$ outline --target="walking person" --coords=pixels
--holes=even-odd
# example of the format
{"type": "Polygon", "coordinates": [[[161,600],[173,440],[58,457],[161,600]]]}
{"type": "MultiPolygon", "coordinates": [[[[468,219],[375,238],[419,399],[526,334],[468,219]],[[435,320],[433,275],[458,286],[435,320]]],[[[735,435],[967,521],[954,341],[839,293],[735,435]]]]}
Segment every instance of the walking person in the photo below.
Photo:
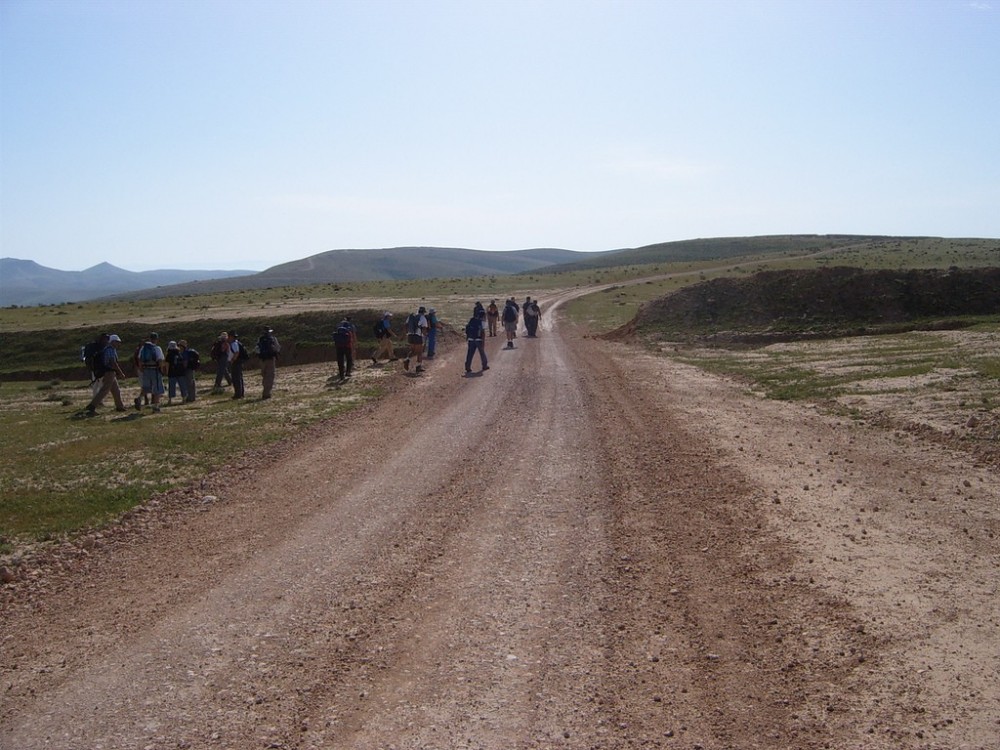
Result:
{"type": "Polygon", "coordinates": [[[245,386],[243,368],[243,364],[250,356],[243,343],[239,341],[238,333],[231,331],[228,335],[228,354],[229,372],[234,392],[233,399],[243,399],[245,395],[245,386]]]}
{"type": "Polygon", "coordinates": [[[535,301],[528,297],[523,308],[523,316],[528,338],[532,338],[536,337],[538,324],[540,317],[540,309],[535,301]]]}
{"type": "Polygon", "coordinates": [[[490,338],[497,335],[498,322],[500,317],[500,312],[495,299],[494,299],[486,309],[486,314],[490,338]]]}
{"type": "Polygon", "coordinates": [[[177,342],[185,365],[186,395],[185,402],[194,402],[196,399],[196,372],[200,366],[200,355],[196,349],[189,347],[187,340],[182,339],[177,342]]]}
{"type": "Polygon", "coordinates": [[[436,338],[439,325],[439,321],[436,314],[435,308],[429,308],[427,315],[427,320],[428,324],[426,346],[426,358],[431,359],[435,358],[436,344],[436,338]]]}
{"type": "Polygon", "coordinates": [[[415,372],[419,373],[425,371],[422,365],[425,337],[428,326],[425,307],[421,306],[416,313],[412,313],[408,316],[406,324],[407,340],[409,351],[403,362],[404,369],[408,371],[410,367],[411,358],[416,358],[415,372]]]}
{"type": "Polygon", "coordinates": [[[81,349],[81,359],[89,370],[92,395],[96,395],[102,386],[101,375],[97,374],[100,369],[103,373],[100,366],[100,358],[108,344],[110,336],[110,333],[100,333],[98,337],[94,341],[87,344],[81,349]]]}
{"type": "Polygon", "coordinates": [[[210,356],[216,364],[216,374],[213,393],[224,393],[223,380],[227,386],[231,385],[232,381],[229,370],[229,336],[227,332],[223,331],[212,345],[210,352],[210,356]]]}
{"type": "Polygon", "coordinates": [[[374,334],[376,341],[376,348],[373,352],[371,357],[373,365],[377,365],[379,357],[384,357],[389,361],[397,361],[393,347],[392,340],[396,337],[391,328],[391,321],[392,313],[388,311],[384,311],[382,318],[374,325],[374,334]]]}
{"type": "Polygon", "coordinates": [[[352,376],[354,363],[354,352],[356,345],[356,334],[354,327],[349,318],[345,317],[339,324],[333,335],[338,368],[339,379],[344,380],[352,376]]]}
{"type": "Polygon", "coordinates": [[[179,393],[182,401],[187,400],[187,389],[186,366],[185,362],[177,342],[169,341],[165,356],[167,365],[168,387],[168,405],[172,403],[173,398],[179,393]]]}
{"type": "Polygon", "coordinates": [[[468,376],[472,371],[471,367],[474,356],[478,350],[481,364],[482,372],[489,370],[488,362],[485,347],[485,338],[487,329],[486,322],[486,313],[482,311],[475,311],[472,317],[467,324],[465,330],[467,341],[467,354],[465,362],[465,372],[468,376]]]}
{"type": "Polygon", "coordinates": [[[116,411],[121,412],[126,410],[121,394],[118,378],[125,379],[125,375],[119,363],[117,351],[121,341],[120,336],[111,333],[104,348],[97,356],[94,361],[94,373],[100,383],[100,387],[86,408],[87,414],[93,416],[107,394],[111,394],[115,403],[116,411]]]}
{"type": "Polygon", "coordinates": [[[518,320],[518,316],[516,304],[511,297],[506,303],[502,315],[503,326],[507,340],[506,349],[514,349],[513,339],[516,335],[518,320]]]}
{"type": "Polygon", "coordinates": [[[276,364],[280,349],[280,345],[271,328],[265,326],[256,346],[256,350],[261,362],[262,388],[262,401],[271,398],[276,376],[276,364]]]}
{"type": "Polygon", "coordinates": [[[140,384],[140,392],[133,402],[137,411],[141,411],[144,400],[147,396],[151,397],[153,413],[158,413],[160,409],[160,401],[164,392],[163,377],[165,366],[165,358],[162,350],[158,343],[158,333],[150,332],[137,352],[136,359],[140,384]]]}

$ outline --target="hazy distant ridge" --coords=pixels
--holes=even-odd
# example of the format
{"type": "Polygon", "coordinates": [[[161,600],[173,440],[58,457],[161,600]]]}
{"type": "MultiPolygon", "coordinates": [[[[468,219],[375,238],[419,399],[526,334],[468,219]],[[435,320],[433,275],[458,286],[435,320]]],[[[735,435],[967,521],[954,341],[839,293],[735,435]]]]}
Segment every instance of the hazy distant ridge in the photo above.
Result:
{"type": "Polygon", "coordinates": [[[208,279],[239,277],[254,273],[246,270],[176,270],[168,269],[139,272],[128,271],[104,262],[82,271],[64,271],[45,267],[33,261],[2,257],[0,261],[0,306],[50,304],[72,301],[82,301],[155,287],[208,279]]]}
{"type": "Polygon", "coordinates": [[[819,234],[708,238],[678,241],[599,252],[582,252],[550,247],[509,251],[486,251],[462,248],[406,247],[375,249],[336,249],[274,266],[258,273],[250,271],[200,271],[166,270],[131,272],[103,263],[78,273],[48,269],[34,262],[8,258],[0,259],[0,306],[46,304],[120,296],[138,299],[316,284],[468,277],[601,269],[616,266],[716,260],[779,254],[792,255],[830,254],[831,258],[846,252],[876,252],[879,248],[926,241],[953,252],[971,243],[994,244],[995,240],[902,237],[836,234],[819,234]]]}
{"type": "Polygon", "coordinates": [[[579,260],[585,253],[559,249],[530,249],[498,252],[453,248],[425,247],[401,247],[386,249],[336,249],[272,267],[258,274],[259,279],[267,279],[272,285],[287,285],[334,281],[402,280],[406,279],[463,277],[496,274],[512,274],[579,260]]]}
{"type": "Polygon", "coordinates": [[[168,294],[208,293],[245,289],[337,282],[419,279],[424,278],[508,275],[576,261],[587,254],[563,249],[545,248],[508,251],[487,251],[459,248],[399,247],[383,249],[336,249],[271,267],[263,271],[204,271],[162,270],[131,272],[105,262],[79,272],[57,270],[42,266],[33,261],[8,258],[0,259],[0,306],[48,304],[83,301],[121,295],[152,297],[168,294]]]}
{"type": "Polygon", "coordinates": [[[137,292],[130,297],[149,298],[160,296],[166,291],[172,294],[198,294],[273,287],[315,284],[507,275],[538,270],[565,263],[571,263],[593,254],[562,249],[544,248],[507,251],[488,251],[460,248],[420,247],[399,247],[378,249],[336,249],[274,266],[251,276],[195,282],[172,287],[167,290],[160,289],[137,292]]]}

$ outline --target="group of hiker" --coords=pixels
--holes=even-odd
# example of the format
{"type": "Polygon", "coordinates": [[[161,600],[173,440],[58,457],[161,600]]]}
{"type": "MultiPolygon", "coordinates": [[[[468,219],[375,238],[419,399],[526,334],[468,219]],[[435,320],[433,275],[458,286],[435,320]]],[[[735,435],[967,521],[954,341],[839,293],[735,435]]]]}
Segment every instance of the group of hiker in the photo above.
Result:
{"type": "MultiPolygon", "coordinates": [[[[182,402],[194,402],[197,398],[196,375],[201,365],[199,352],[185,340],[169,341],[165,350],[160,346],[158,333],[151,331],[134,351],[130,362],[139,383],[139,392],[132,403],[140,413],[146,404],[159,413],[163,396],[167,394],[169,404],[177,397],[182,402]]],[[[483,373],[489,369],[485,345],[485,338],[497,336],[500,324],[507,338],[506,348],[513,349],[519,322],[523,317],[527,337],[535,337],[541,314],[537,301],[528,296],[522,306],[511,296],[500,307],[494,298],[487,307],[477,301],[464,331],[468,345],[464,373],[471,374],[472,361],[478,352],[483,373]]],[[[92,416],[107,396],[111,395],[117,411],[126,411],[119,381],[127,378],[119,352],[123,342],[117,334],[103,332],[97,340],[84,347],[83,358],[91,374],[93,397],[85,410],[92,416]]],[[[252,354],[236,332],[223,330],[211,345],[210,356],[216,369],[212,394],[220,394],[232,387],[233,399],[245,398],[244,364],[252,354]]],[[[424,361],[434,359],[440,322],[434,308],[421,306],[404,321],[405,352],[402,359],[404,371],[424,372],[424,361]]],[[[339,379],[343,381],[352,377],[357,354],[358,330],[349,315],[343,317],[333,334],[339,379]]],[[[262,380],[262,400],[271,399],[276,377],[276,364],[281,348],[272,328],[265,326],[252,353],[259,357],[262,380]]],[[[392,313],[386,310],[372,329],[377,346],[370,356],[374,367],[382,359],[393,362],[399,360],[393,341],[398,338],[392,327],[392,313]]]]}
{"type": "MultiPolygon", "coordinates": [[[[507,340],[506,348],[513,349],[519,322],[523,318],[528,338],[536,337],[541,311],[537,301],[528,296],[522,307],[513,296],[505,300],[502,311],[495,298],[485,307],[480,300],[475,303],[472,315],[464,329],[467,345],[465,364],[465,375],[472,375],[472,362],[478,352],[482,373],[489,369],[484,339],[498,335],[498,324],[502,323],[507,340]]],[[[424,371],[423,360],[434,358],[436,337],[439,324],[434,308],[427,309],[421,305],[416,312],[408,315],[404,324],[407,352],[403,360],[403,369],[409,371],[413,362],[415,374],[424,371]]],[[[396,338],[391,326],[392,312],[386,311],[374,329],[376,347],[371,357],[374,366],[383,358],[391,362],[398,360],[392,340],[396,338]]]]}
{"type": "MultiPolygon", "coordinates": [[[[176,396],[183,402],[193,402],[197,399],[196,374],[201,365],[200,353],[183,339],[169,342],[165,352],[159,342],[159,334],[151,331],[134,351],[131,360],[132,368],[139,382],[139,392],[133,401],[134,408],[140,412],[148,404],[156,414],[161,410],[162,396],[167,395],[169,405],[176,396]]],[[[118,334],[102,333],[96,341],[84,347],[83,358],[91,374],[93,397],[84,411],[92,416],[108,395],[114,400],[116,411],[126,411],[119,380],[127,379],[119,352],[122,341],[118,334]]],[[[236,332],[222,332],[211,347],[211,356],[216,366],[214,393],[225,393],[222,383],[233,388],[233,399],[242,399],[245,395],[243,365],[250,357],[250,352],[236,332]]],[[[260,359],[264,400],[271,397],[276,375],[276,360],[281,348],[271,328],[265,326],[254,352],[260,359]]]]}
{"type": "MultiPolygon", "coordinates": [[[[412,364],[416,373],[424,372],[423,361],[427,359],[435,359],[437,335],[441,325],[435,309],[420,306],[417,311],[408,315],[404,322],[404,332],[406,348],[403,364],[404,370],[409,371],[412,364]]],[[[392,312],[385,311],[381,319],[375,324],[373,332],[376,340],[376,346],[371,356],[373,365],[377,365],[381,357],[391,362],[398,360],[393,342],[397,337],[392,328],[392,312]]]]}
{"type": "MultiPolygon", "coordinates": [[[[215,364],[215,379],[212,392],[216,394],[225,393],[228,386],[233,388],[233,399],[241,399],[245,397],[244,363],[250,359],[251,352],[241,340],[238,333],[222,331],[212,345],[209,355],[215,364]]],[[[259,358],[262,377],[262,400],[271,398],[276,376],[276,364],[281,348],[272,328],[265,326],[252,353],[259,358]]]]}
{"type": "Polygon", "coordinates": [[[518,328],[519,320],[523,317],[527,337],[532,338],[537,337],[537,329],[541,315],[541,310],[537,302],[529,296],[521,307],[513,296],[505,300],[502,311],[494,298],[485,309],[480,301],[474,307],[473,314],[466,326],[467,353],[465,363],[465,375],[472,374],[471,366],[477,352],[481,365],[481,372],[489,371],[488,360],[485,349],[485,338],[498,336],[498,324],[502,324],[507,343],[505,348],[513,350],[518,328]]]}

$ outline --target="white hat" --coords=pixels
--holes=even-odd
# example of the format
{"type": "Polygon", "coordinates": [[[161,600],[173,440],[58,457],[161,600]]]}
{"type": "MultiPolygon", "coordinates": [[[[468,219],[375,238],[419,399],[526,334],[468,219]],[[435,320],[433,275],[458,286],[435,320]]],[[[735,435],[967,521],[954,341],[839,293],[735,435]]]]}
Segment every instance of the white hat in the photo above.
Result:
{"type": "Polygon", "coordinates": [[[111,334],[109,337],[109,343],[116,342],[121,342],[121,338],[116,334],[111,334]]]}

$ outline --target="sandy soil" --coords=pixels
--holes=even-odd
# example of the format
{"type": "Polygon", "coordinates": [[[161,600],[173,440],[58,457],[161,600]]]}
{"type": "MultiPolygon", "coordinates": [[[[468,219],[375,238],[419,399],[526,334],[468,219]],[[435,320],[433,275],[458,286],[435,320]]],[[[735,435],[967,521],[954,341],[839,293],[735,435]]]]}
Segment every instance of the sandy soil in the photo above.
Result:
{"type": "Polygon", "coordinates": [[[549,316],[539,339],[520,338],[511,352],[492,339],[489,372],[461,378],[463,352],[452,348],[421,376],[400,375],[390,396],[199,486],[158,499],[117,528],[81,540],[31,580],[0,592],[0,748],[490,748],[705,748],[997,748],[1000,734],[998,476],[968,457],[910,434],[851,424],[796,405],[763,401],[731,383],[625,345],[591,340],[549,316]]]}

